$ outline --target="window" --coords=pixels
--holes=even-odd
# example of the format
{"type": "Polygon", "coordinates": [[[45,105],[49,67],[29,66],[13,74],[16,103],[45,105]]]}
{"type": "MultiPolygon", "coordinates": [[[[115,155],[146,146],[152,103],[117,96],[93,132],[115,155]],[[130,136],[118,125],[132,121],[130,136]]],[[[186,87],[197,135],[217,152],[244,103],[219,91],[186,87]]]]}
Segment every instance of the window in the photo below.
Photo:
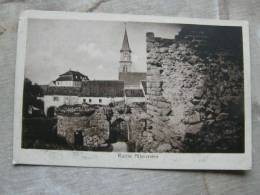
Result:
{"type": "Polygon", "coordinates": [[[53,97],[53,101],[59,101],[59,97],[55,96],[53,97]]]}
{"type": "Polygon", "coordinates": [[[99,99],[99,103],[102,103],[102,99],[99,99]]]}
{"type": "Polygon", "coordinates": [[[86,99],[83,99],[83,103],[86,103],[86,99]]]}
{"type": "Polygon", "coordinates": [[[89,99],[89,103],[93,102],[91,101],[93,100],[89,99]]]}

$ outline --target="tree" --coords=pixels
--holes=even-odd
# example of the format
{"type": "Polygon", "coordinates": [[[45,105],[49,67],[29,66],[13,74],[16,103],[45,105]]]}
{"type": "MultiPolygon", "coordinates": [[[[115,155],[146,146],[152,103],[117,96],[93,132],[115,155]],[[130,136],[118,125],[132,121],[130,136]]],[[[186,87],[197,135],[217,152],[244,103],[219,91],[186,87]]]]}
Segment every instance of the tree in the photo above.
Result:
{"type": "Polygon", "coordinates": [[[26,78],[24,80],[23,100],[23,115],[24,117],[28,117],[29,115],[28,111],[30,106],[36,107],[37,108],[41,110],[43,110],[43,104],[42,100],[40,100],[36,97],[39,97],[43,95],[43,91],[41,87],[37,84],[32,84],[32,82],[30,79],[26,78]]]}

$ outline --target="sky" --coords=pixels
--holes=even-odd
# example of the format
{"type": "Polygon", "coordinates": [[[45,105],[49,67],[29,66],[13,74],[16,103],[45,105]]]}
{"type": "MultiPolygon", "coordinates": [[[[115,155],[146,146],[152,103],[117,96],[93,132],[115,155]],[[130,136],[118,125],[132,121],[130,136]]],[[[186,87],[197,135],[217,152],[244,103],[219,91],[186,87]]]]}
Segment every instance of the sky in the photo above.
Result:
{"type": "Polygon", "coordinates": [[[125,27],[126,25],[130,47],[132,51],[133,71],[138,72],[146,72],[146,32],[154,32],[155,36],[173,39],[180,29],[180,27],[174,24],[169,24],[128,22],[126,23],[113,21],[113,22],[96,21],[68,20],[29,19],[28,27],[25,72],[25,77],[30,79],[34,83],[43,84],[47,84],[56,79],[62,74],[69,70],[78,71],[86,75],[92,80],[118,80],[118,74],[120,55],[120,51],[122,44],[125,27]]]}

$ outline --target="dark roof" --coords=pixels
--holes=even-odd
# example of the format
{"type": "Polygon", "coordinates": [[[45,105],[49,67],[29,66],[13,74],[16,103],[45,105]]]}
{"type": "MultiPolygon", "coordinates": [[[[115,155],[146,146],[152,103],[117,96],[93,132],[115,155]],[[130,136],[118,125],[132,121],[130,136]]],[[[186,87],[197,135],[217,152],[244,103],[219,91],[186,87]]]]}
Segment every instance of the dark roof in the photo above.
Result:
{"type": "Polygon", "coordinates": [[[119,79],[120,81],[124,81],[124,84],[127,85],[140,85],[140,83],[142,80],[146,80],[146,73],[144,72],[119,72],[119,79]]]}
{"type": "Polygon", "coordinates": [[[80,92],[80,87],[63,87],[49,86],[46,91],[45,94],[46,95],[58,95],[73,96],[78,96],[80,92]]]}
{"type": "Polygon", "coordinates": [[[144,90],[145,94],[147,94],[147,82],[145,81],[141,81],[142,86],[144,90]]]}
{"type": "Polygon", "coordinates": [[[128,97],[144,97],[144,95],[142,89],[125,89],[125,96],[128,97]]]}
{"type": "Polygon", "coordinates": [[[96,80],[92,81],[87,81],[82,84],[80,96],[83,97],[123,97],[124,95],[124,82],[120,81],[112,80],[96,80]]]}
{"type": "Polygon", "coordinates": [[[126,29],[125,30],[124,36],[123,40],[122,47],[120,51],[130,51],[131,53],[131,50],[129,44],[128,37],[126,29]]]}
{"type": "Polygon", "coordinates": [[[89,80],[89,78],[85,75],[84,75],[81,73],[77,71],[74,71],[70,70],[68,71],[63,74],[59,75],[58,79],[55,80],[58,81],[82,81],[89,80]]]}

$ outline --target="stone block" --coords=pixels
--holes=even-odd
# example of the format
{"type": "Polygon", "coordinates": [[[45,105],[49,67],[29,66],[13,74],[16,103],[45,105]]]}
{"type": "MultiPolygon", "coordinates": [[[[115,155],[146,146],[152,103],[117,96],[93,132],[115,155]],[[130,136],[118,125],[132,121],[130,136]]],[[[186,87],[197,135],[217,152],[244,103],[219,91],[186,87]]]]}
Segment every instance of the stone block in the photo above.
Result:
{"type": "Polygon", "coordinates": [[[229,116],[229,114],[227,113],[221,113],[216,117],[216,121],[219,121],[227,119],[229,116]]]}
{"type": "Polygon", "coordinates": [[[204,93],[202,92],[204,92],[203,89],[197,89],[194,93],[194,98],[199,99],[201,99],[204,93]]]}
{"type": "Polygon", "coordinates": [[[172,148],[172,146],[171,145],[167,143],[162,143],[164,144],[160,144],[157,149],[158,152],[169,152],[172,148]]]}
{"type": "Polygon", "coordinates": [[[162,47],[160,48],[159,49],[160,54],[161,53],[165,53],[168,52],[168,47],[162,47]]]}
{"type": "Polygon", "coordinates": [[[153,129],[152,132],[154,136],[154,139],[158,141],[163,141],[165,138],[165,134],[157,128],[155,129],[153,129]]]}
{"type": "Polygon", "coordinates": [[[189,126],[185,131],[187,133],[195,134],[199,132],[203,126],[203,122],[199,122],[201,123],[194,124],[189,126]]]}
{"type": "Polygon", "coordinates": [[[186,116],[188,117],[184,119],[184,123],[189,124],[193,124],[201,122],[200,121],[200,113],[195,111],[193,114],[186,116]]]}

